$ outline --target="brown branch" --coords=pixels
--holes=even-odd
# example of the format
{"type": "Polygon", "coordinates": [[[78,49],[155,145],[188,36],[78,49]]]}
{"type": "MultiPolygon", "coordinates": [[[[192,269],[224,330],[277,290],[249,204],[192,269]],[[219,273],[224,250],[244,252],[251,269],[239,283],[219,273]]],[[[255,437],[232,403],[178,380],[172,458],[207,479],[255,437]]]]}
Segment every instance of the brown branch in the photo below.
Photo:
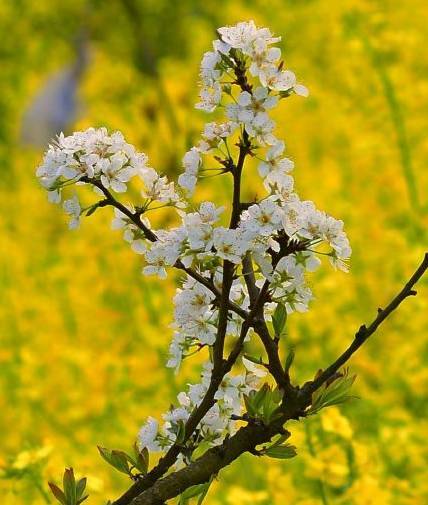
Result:
{"type": "MultiPolygon", "coordinates": [[[[102,207],[109,205],[118,209],[135,224],[138,228],[142,230],[147,240],[154,242],[158,240],[158,239],[155,233],[144,225],[140,219],[141,213],[137,212],[133,212],[115,198],[108,189],[104,187],[102,183],[98,180],[85,176],[80,179],[81,182],[87,183],[93,185],[102,191],[106,198],[102,202],[102,207]]],[[[178,269],[183,271],[198,282],[206,287],[215,295],[217,299],[221,299],[221,294],[212,281],[204,277],[195,270],[184,266],[182,262],[179,259],[173,266],[178,269]]],[[[230,300],[227,300],[228,308],[244,319],[249,316],[247,311],[246,311],[230,300]]]]}
{"type": "Polygon", "coordinates": [[[254,324],[254,329],[259,336],[267,353],[269,362],[268,365],[268,369],[278,385],[286,394],[290,392],[291,387],[288,374],[286,374],[279,357],[278,342],[272,339],[265,321],[263,317],[254,324]]]}
{"type": "Polygon", "coordinates": [[[236,434],[225,441],[221,446],[212,448],[208,451],[200,458],[183,469],[171,474],[160,480],[149,489],[136,498],[130,503],[133,505],[158,505],[180,494],[188,488],[194,485],[208,482],[212,476],[218,474],[220,470],[231,463],[245,452],[251,451],[258,445],[269,441],[271,437],[277,433],[278,428],[253,425],[249,425],[240,429],[236,434]]]}
{"type": "MultiPolygon", "coordinates": [[[[191,414],[185,426],[185,436],[180,445],[174,444],[160,460],[157,466],[143,478],[132,486],[114,505],[160,505],[180,494],[191,486],[206,482],[243,453],[248,451],[254,453],[257,445],[269,441],[273,435],[283,432],[283,424],[290,419],[299,419],[311,402],[312,394],[337,372],[378,327],[405,298],[415,294],[412,288],[428,268],[428,253],[418,269],[397,297],[384,309],[368,327],[364,325],[359,329],[351,346],[315,380],[306,384],[300,389],[291,385],[289,378],[280,361],[277,342],[270,336],[264,317],[263,308],[268,296],[269,283],[267,280],[261,289],[257,289],[251,259],[248,254],[243,260],[243,272],[250,298],[250,311],[239,314],[244,316],[240,335],[232,351],[226,361],[223,357],[229,310],[239,313],[229,299],[234,277],[234,265],[226,259],[223,264],[223,278],[221,294],[210,281],[192,270],[183,268],[181,262],[174,266],[183,270],[214,292],[219,300],[219,316],[216,340],[213,349],[213,371],[207,392],[201,403],[191,414]],[[185,468],[162,478],[176,460],[182,449],[182,445],[190,438],[199,423],[215,402],[214,397],[223,378],[231,369],[242,350],[244,339],[250,327],[259,335],[266,350],[269,359],[268,368],[278,384],[285,392],[284,400],[281,405],[282,418],[269,426],[252,423],[241,429],[233,436],[225,440],[221,446],[212,448],[200,458],[185,468]]],[[[229,226],[232,230],[238,226],[241,212],[240,193],[242,171],[246,156],[250,152],[251,144],[248,135],[244,129],[240,145],[239,157],[236,165],[230,164],[234,179],[232,212],[229,226]]],[[[244,90],[247,86],[245,79],[245,66],[236,66],[237,83],[244,90]]],[[[141,228],[140,218],[120,204],[118,208],[141,228]]],[[[107,199],[112,198],[108,191],[100,187],[107,199]]],[[[287,243],[287,248],[296,246],[287,243]]],[[[275,256],[274,265],[279,260],[275,256]]],[[[154,233],[152,238],[156,240],[154,233]]]]}
{"type": "Polygon", "coordinates": [[[157,505],[180,494],[186,489],[194,485],[206,482],[214,475],[245,452],[254,453],[257,445],[268,442],[274,435],[283,432],[283,426],[289,419],[298,419],[304,414],[304,410],[310,405],[312,393],[321,386],[338,371],[379,326],[401,303],[404,299],[417,293],[412,289],[416,283],[423,275],[428,268],[428,252],[421,264],[405,286],[384,310],[379,310],[377,318],[367,327],[363,325],[357,333],[353,343],[334,363],[323,372],[317,380],[306,384],[299,392],[297,388],[292,389],[282,405],[282,418],[273,425],[265,426],[266,425],[249,424],[245,427],[238,430],[235,435],[225,440],[221,446],[212,448],[201,457],[182,470],[173,473],[154,483],[136,498],[132,501],[115,502],[115,505],[124,505],[130,503],[134,505],[157,505]]]}
{"type": "MultiPolygon", "coordinates": [[[[219,315],[216,340],[213,347],[213,369],[208,389],[202,401],[192,413],[186,423],[184,439],[178,444],[173,444],[155,468],[145,477],[136,483],[124,494],[113,505],[122,505],[127,504],[136,496],[146,489],[150,488],[175,462],[181,451],[182,446],[191,436],[199,423],[215,402],[214,396],[224,377],[234,364],[242,348],[242,344],[254,315],[239,308],[235,311],[241,315],[245,314],[245,319],[241,329],[241,334],[231,354],[227,360],[223,360],[224,345],[227,329],[229,309],[235,309],[235,305],[230,300],[230,291],[232,286],[234,273],[234,264],[229,261],[225,260],[223,264],[223,276],[221,294],[210,281],[189,269],[184,270],[201,282],[215,293],[218,298],[220,294],[219,315]]],[[[245,130],[240,147],[238,162],[233,168],[233,176],[234,180],[232,206],[230,229],[236,228],[239,222],[240,214],[240,196],[241,176],[245,160],[249,150],[249,139],[245,130]]],[[[178,268],[182,268],[182,264],[178,261],[178,268]]]]}
{"type": "MultiPolygon", "coordinates": [[[[260,338],[266,351],[269,361],[267,368],[275,380],[277,384],[286,394],[290,393],[291,386],[289,376],[285,371],[281,363],[279,355],[278,342],[272,339],[268,329],[264,318],[263,309],[267,299],[270,283],[266,280],[261,289],[258,289],[256,285],[252,262],[250,254],[247,254],[243,260],[243,273],[249,294],[251,306],[257,305],[258,309],[253,326],[254,330],[260,338]]],[[[274,266],[278,263],[279,259],[274,261],[274,266]]]]}
{"type": "MultiPolygon", "coordinates": [[[[204,286],[210,290],[216,297],[219,301],[221,298],[221,292],[215,286],[211,280],[203,276],[195,270],[185,267],[179,259],[174,266],[179,269],[183,270],[185,272],[191,277],[204,286]]],[[[245,320],[248,317],[249,313],[241,307],[229,299],[227,302],[229,310],[233,311],[245,320]]]]}
{"type": "MultiPolygon", "coordinates": [[[[223,261],[223,271],[222,290],[219,311],[218,328],[216,340],[213,347],[213,363],[214,361],[213,375],[221,369],[223,365],[223,359],[224,343],[227,329],[228,309],[228,302],[233,281],[234,269],[234,264],[227,260],[223,261]]],[[[232,209],[229,228],[234,229],[238,226],[240,217],[240,206],[241,178],[243,167],[248,153],[249,141],[248,135],[244,129],[243,137],[240,145],[238,162],[233,168],[233,186],[232,209]]]]}

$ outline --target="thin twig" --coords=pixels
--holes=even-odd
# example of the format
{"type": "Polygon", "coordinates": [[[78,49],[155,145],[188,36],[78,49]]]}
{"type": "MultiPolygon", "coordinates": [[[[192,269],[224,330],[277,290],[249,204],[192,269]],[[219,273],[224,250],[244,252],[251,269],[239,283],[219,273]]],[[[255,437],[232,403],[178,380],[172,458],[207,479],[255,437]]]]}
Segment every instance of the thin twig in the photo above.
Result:
{"type": "Polygon", "coordinates": [[[362,325],[356,333],[353,341],[349,347],[338,357],[336,361],[323,371],[316,380],[306,383],[302,389],[302,393],[313,393],[318,389],[341,368],[364,343],[377,329],[384,320],[396,309],[407,297],[416,295],[416,291],[412,290],[414,286],[423,275],[428,268],[428,253],[426,253],[423,260],[415,272],[403,288],[384,309],[379,309],[376,317],[369,326],[362,325]]]}

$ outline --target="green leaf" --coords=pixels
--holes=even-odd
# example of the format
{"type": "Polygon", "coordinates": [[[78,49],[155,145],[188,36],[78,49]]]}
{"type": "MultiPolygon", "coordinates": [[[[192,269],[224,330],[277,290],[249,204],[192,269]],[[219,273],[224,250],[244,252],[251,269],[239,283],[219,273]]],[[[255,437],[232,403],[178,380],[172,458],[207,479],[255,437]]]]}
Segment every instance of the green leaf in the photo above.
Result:
{"type": "Polygon", "coordinates": [[[264,383],[262,387],[257,391],[252,400],[252,404],[254,409],[256,413],[260,413],[266,397],[271,390],[270,386],[266,383],[264,383]]]}
{"type": "Polygon", "coordinates": [[[285,363],[285,372],[288,373],[291,367],[295,357],[295,353],[294,349],[291,349],[288,354],[285,363]]]}
{"type": "Polygon", "coordinates": [[[267,424],[269,424],[277,417],[276,414],[280,415],[279,406],[282,400],[282,395],[281,391],[277,388],[273,390],[269,389],[264,397],[263,403],[261,411],[263,421],[267,424]]]}
{"type": "Polygon", "coordinates": [[[98,202],[88,208],[86,212],[86,216],[88,216],[88,217],[95,213],[95,212],[99,207],[100,202],[98,202]]]}
{"type": "Polygon", "coordinates": [[[214,479],[214,475],[211,475],[209,482],[205,484],[205,489],[201,494],[198,500],[197,505],[201,505],[203,502],[205,498],[214,479]]]}
{"type": "Polygon", "coordinates": [[[66,497],[62,490],[56,485],[53,483],[49,482],[48,484],[52,493],[59,502],[63,505],[67,505],[66,497]]]}
{"type": "Polygon", "coordinates": [[[285,434],[279,435],[278,438],[267,448],[271,448],[279,446],[283,444],[291,435],[292,434],[288,432],[285,434]]]}
{"type": "Polygon", "coordinates": [[[200,484],[191,487],[187,489],[181,494],[180,498],[179,505],[186,505],[190,499],[199,495],[205,491],[205,488],[207,484],[200,484]]]}
{"type": "Polygon", "coordinates": [[[66,468],[64,472],[63,479],[63,486],[65,497],[66,497],[67,505],[76,505],[77,501],[76,486],[75,478],[73,468],[66,468]]]}
{"type": "Polygon", "coordinates": [[[294,457],[297,455],[296,448],[289,444],[278,446],[272,446],[268,448],[264,451],[264,454],[271,458],[278,459],[289,459],[294,457]]]}
{"type": "Polygon", "coordinates": [[[131,475],[131,473],[128,464],[128,459],[130,458],[127,454],[122,451],[116,450],[111,451],[103,447],[97,446],[100,454],[106,462],[112,466],[117,470],[127,475],[131,475]]]}
{"type": "Polygon", "coordinates": [[[78,499],[80,499],[81,498],[86,487],[87,479],[85,478],[81,478],[76,484],[76,494],[78,499]]]}
{"type": "Polygon", "coordinates": [[[185,437],[185,424],[183,420],[180,420],[178,423],[178,430],[177,434],[176,443],[180,444],[184,441],[185,437]]]}
{"type": "Polygon", "coordinates": [[[211,443],[207,441],[203,441],[199,443],[199,444],[194,450],[192,453],[192,460],[195,460],[202,456],[205,452],[211,448],[211,443]]]}
{"type": "Polygon", "coordinates": [[[99,452],[101,456],[105,461],[111,465],[112,464],[111,455],[111,451],[106,448],[100,447],[102,446],[97,446],[99,452]]]}
{"type": "Polygon", "coordinates": [[[256,358],[246,354],[243,356],[248,360],[256,364],[260,365],[262,363],[262,359],[260,358],[256,358]]]}
{"type": "Polygon", "coordinates": [[[119,471],[125,474],[130,475],[131,475],[128,463],[128,456],[125,452],[118,450],[112,450],[111,454],[113,466],[119,471]]]}
{"type": "Polygon", "coordinates": [[[312,396],[312,404],[307,413],[311,415],[318,413],[322,409],[331,406],[343,403],[356,397],[349,394],[349,392],[355,380],[356,376],[357,375],[349,376],[348,370],[345,370],[342,375],[329,384],[325,384],[316,391],[312,396]]]}
{"type": "Polygon", "coordinates": [[[280,338],[283,334],[287,319],[287,311],[285,305],[282,303],[278,303],[272,317],[272,322],[276,338],[277,337],[280,338]]]}
{"type": "Polygon", "coordinates": [[[135,464],[134,466],[143,474],[147,474],[149,465],[149,452],[147,448],[145,447],[140,450],[139,450],[137,442],[135,442],[134,445],[135,460],[135,464]]]}
{"type": "Polygon", "coordinates": [[[251,394],[254,392],[250,392],[250,396],[245,394],[243,396],[246,409],[249,415],[252,417],[256,416],[257,413],[253,406],[253,399],[255,395],[256,394],[251,394]]]}

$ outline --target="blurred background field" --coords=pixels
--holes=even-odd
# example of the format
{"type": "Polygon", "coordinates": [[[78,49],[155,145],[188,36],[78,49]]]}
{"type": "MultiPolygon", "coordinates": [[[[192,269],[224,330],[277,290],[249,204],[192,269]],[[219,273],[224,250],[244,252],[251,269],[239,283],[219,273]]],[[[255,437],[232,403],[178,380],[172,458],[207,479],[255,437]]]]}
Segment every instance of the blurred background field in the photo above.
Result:
{"type": "MultiPolygon", "coordinates": [[[[392,1],[338,0],[180,0],[112,0],[108,2],[75,0],[0,0],[0,173],[0,504],[10,505],[54,503],[47,492],[47,480],[58,479],[66,465],[89,477],[90,503],[103,504],[129,486],[125,476],[111,471],[98,455],[96,444],[128,450],[145,416],[163,413],[183,385],[198,377],[198,360],[189,362],[177,377],[163,367],[169,342],[173,278],[165,282],[141,277],[141,259],[130,251],[117,232],[110,231],[110,210],[103,210],[83,222],[80,232],[68,231],[63,213],[48,202],[33,173],[41,158],[47,126],[34,111],[35,96],[62,78],[76,80],[79,105],[68,102],[65,113],[75,129],[104,125],[122,131],[128,140],[150,155],[152,166],[173,176],[179,172],[182,154],[196,140],[204,121],[213,120],[192,109],[197,96],[197,75],[200,58],[210,45],[216,27],[251,19],[281,35],[285,62],[310,89],[310,98],[286,100],[276,118],[295,166],[297,192],[344,221],[354,250],[350,275],[332,271],[327,265],[311,279],[316,298],[309,313],[290,317],[288,342],[296,348],[295,378],[304,381],[345,347],[360,324],[367,321],[401,286],[428,248],[428,57],[428,4],[423,0],[392,1]]],[[[291,428],[299,457],[285,462],[245,457],[224,472],[207,497],[208,505],[396,505],[428,504],[428,328],[428,283],[424,280],[416,298],[405,303],[353,360],[350,367],[359,375],[354,390],[360,399],[291,428]]],[[[216,177],[204,183],[207,198],[225,189],[216,177]]],[[[250,174],[246,182],[248,192],[258,192],[250,174]]]]}

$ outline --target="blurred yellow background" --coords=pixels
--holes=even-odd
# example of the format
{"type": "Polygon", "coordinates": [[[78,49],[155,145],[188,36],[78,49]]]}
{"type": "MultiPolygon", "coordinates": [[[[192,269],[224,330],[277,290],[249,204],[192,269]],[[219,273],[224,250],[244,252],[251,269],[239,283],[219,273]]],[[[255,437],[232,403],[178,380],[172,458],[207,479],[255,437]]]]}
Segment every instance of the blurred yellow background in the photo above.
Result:
{"type": "MultiPolygon", "coordinates": [[[[78,83],[80,102],[72,129],[103,125],[122,131],[127,139],[149,155],[153,167],[172,176],[179,172],[182,154],[196,140],[204,122],[213,118],[192,109],[197,97],[197,80],[200,57],[209,49],[217,27],[250,19],[284,37],[281,44],[286,64],[311,91],[309,99],[286,99],[277,114],[279,137],[285,137],[289,156],[295,160],[296,191],[344,222],[354,250],[350,275],[332,271],[327,265],[311,278],[315,299],[308,314],[290,316],[288,343],[296,348],[294,379],[303,381],[344,349],[361,323],[368,322],[401,286],[427,251],[428,199],[428,5],[425,0],[390,1],[386,0],[203,0],[91,0],[0,0],[1,60],[0,81],[0,261],[0,501],[2,505],[54,503],[47,492],[47,480],[58,480],[67,465],[89,478],[90,503],[104,504],[129,486],[125,476],[114,472],[99,456],[95,445],[129,450],[146,415],[157,415],[166,410],[181,387],[198,376],[198,360],[188,362],[178,377],[164,367],[169,338],[174,282],[141,277],[141,261],[110,227],[111,210],[102,210],[86,220],[79,232],[68,231],[62,210],[49,204],[34,175],[44,148],[24,145],[27,135],[44,134],[28,116],[37,94],[55,74],[76,63],[76,46],[83,47],[88,57],[78,83]]],[[[291,428],[299,456],[291,461],[261,460],[249,455],[226,469],[205,500],[210,505],[396,505],[428,504],[428,329],[428,280],[418,286],[419,296],[406,302],[355,357],[350,366],[359,375],[353,392],[361,398],[291,428]]],[[[223,183],[215,178],[204,184],[206,195],[213,199],[223,183]]],[[[257,192],[256,181],[246,180],[247,190],[257,192]]]]}

